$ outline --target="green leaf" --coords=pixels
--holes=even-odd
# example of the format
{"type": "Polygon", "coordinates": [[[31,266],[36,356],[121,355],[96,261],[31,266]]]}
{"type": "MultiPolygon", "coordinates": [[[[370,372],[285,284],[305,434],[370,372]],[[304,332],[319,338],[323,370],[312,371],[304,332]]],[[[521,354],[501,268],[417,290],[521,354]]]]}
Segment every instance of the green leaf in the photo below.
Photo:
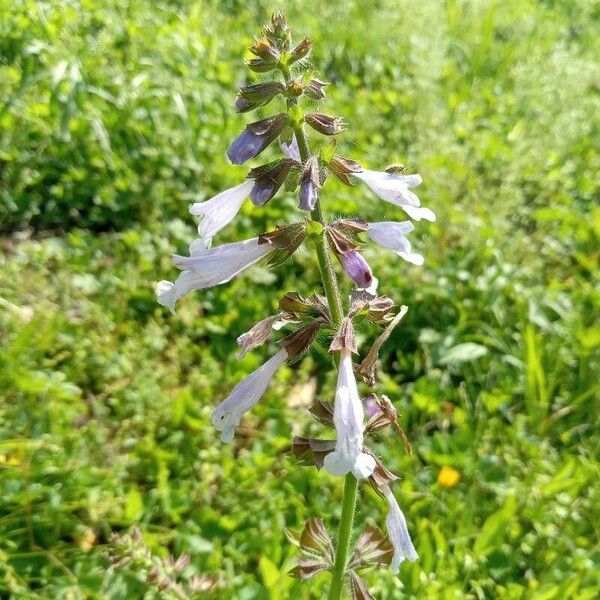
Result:
{"type": "Polygon", "coordinates": [[[452,347],[443,353],[438,362],[443,365],[473,361],[487,354],[488,350],[485,346],[471,342],[466,342],[452,347]]]}

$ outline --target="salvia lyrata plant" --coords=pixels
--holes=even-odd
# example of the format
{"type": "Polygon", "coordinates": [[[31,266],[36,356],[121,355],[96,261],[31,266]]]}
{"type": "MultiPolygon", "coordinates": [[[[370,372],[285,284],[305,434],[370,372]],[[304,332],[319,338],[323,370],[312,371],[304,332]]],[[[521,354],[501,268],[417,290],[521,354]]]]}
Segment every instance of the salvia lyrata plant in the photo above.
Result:
{"type": "Polygon", "coordinates": [[[246,62],[248,69],[269,79],[240,88],[234,107],[240,114],[281,102],[282,111],[248,124],[228,147],[227,157],[236,166],[256,158],[269,146],[276,146],[282,158],[251,168],[242,183],[190,208],[190,214],[200,217],[199,236],[190,246],[189,256],[174,256],[173,263],[182,271],[174,282],[162,281],[157,286],[158,302],[174,311],[175,303],[186,294],[226,283],[260,260],[273,267],[290,258],[302,243],[315,250],[325,296],[315,293],[306,297],[292,290],[281,297],[277,314],[267,316],[238,338],[241,356],[265,343],[272,333],[286,326],[295,330],[279,341],[280,350],[234,387],[229,396],[214,409],[211,419],[223,442],[231,442],[245,413],[260,400],[277,368],[307,352],[317,335],[328,336],[338,375],[334,402],[316,401],[308,410],[321,425],[335,430],[335,439],[293,438],[293,452],[300,464],[324,468],[333,475],[345,477],[340,526],[334,542],[320,518],[310,518],[301,533],[286,532],[291,542],[300,548],[300,559],[292,574],[304,580],[324,571],[332,572],[329,599],[340,599],[346,585],[355,599],[373,598],[359,574],[365,569],[388,564],[395,573],[402,561],[418,559],[404,515],[391,489],[396,478],[365,443],[365,437],[391,426],[410,455],[410,444],[399,426],[396,409],[386,396],[375,393],[378,351],[408,310],[377,292],[378,282],[360,250],[368,240],[419,266],[424,258],[413,252],[407,235],[415,228],[411,220],[374,222],[353,218],[328,221],[322,207],[322,191],[329,176],[346,185],[365,184],[376,196],[404,211],[413,221],[436,220],[433,211],[423,207],[412,189],[422,183],[419,174],[407,174],[401,164],[379,171],[364,169],[358,162],[337,153],[336,138],[346,128],[342,118],[318,112],[303,112],[301,100],[323,101],[327,84],[316,77],[308,59],[313,45],[308,37],[293,45],[287,20],[278,12],[249,49],[254,57],[246,62]],[[299,221],[242,241],[212,247],[212,238],[235,218],[246,198],[259,207],[270,201],[281,188],[298,194],[299,221]],[[359,481],[370,484],[387,502],[386,535],[378,528],[368,525],[358,537],[350,555],[351,537],[359,481]],[[382,327],[382,333],[361,361],[356,360],[355,322],[366,319],[382,327]],[[343,303],[332,257],[337,259],[354,288],[343,303]],[[361,400],[356,377],[370,392],[361,400]]]}

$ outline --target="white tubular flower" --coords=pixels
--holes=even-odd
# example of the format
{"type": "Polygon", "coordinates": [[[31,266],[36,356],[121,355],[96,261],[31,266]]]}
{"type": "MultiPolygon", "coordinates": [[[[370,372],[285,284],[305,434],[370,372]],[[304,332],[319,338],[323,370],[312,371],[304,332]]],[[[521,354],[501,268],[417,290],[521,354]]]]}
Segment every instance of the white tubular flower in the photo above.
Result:
{"type": "Polygon", "coordinates": [[[423,256],[412,252],[411,244],[405,235],[414,230],[414,226],[410,221],[396,222],[387,221],[385,222],[377,222],[368,224],[367,234],[372,241],[385,248],[395,251],[397,255],[407,261],[416,265],[421,265],[425,262],[423,256]]]}
{"type": "Polygon", "coordinates": [[[397,573],[399,569],[399,565],[405,560],[414,561],[418,559],[418,555],[414,547],[409,534],[405,517],[388,485],[381,487],[381,489],[389,505],[389,510],[386,521],[389,537],[394,549],[394,555],[390,567],[393,573],[397,573]]]}
{"type": "Polygon", "coordinates": [[[363,181],[377,196],[386,201],[401,207],[410,217],[418,221],[424,219],[434,222],[436,218],[435,213],[428,208],[420,207],[420,199],[409,189],[415,187],[422,183],[422,178],[419,174],[404,175],[368,170],[361,171],[352,173],[353,176],[363,181]]]}
{"type": "Polygon", "coordinates": [[[324,465],[331,474],[341,476],[350,472],[360,479],[369,477],[374,471],[376,464],[372,456],[363,452],[364,410],[358,392],[352,366],[351,350],[343,349],[340,354],[340,361],[334,409],[334,424],[336,429],[337,437],[335,450],[327,455],[324,460],[324,465]]]}
{"type": "Polygon", "coordinates": [[[226,443],[232,441],[236,428],[240,423],[242,415],[253,407],[260,400],[276,370],[288,359],[288,352],[283,348],[260,367],[236,385],[228,397],[218,406],[214,410],[212,416],[212,424],[221,434],[221,440],[226,443]]]}
{"type": "Polygon", "coordinates": [[[210,238],[232,221],[238,213],[245,199],[249,194],[253,187],[255,182],[253,179],[248,179],[241,184],[233,188],[223,191],[207,201],[194,203],[188,211],[193,215],[203,217],[198,226],[199,237],[203,238],[210,238]]]}
{"type": "Polygon", "coordinates": [[[174,255],[173,260],[174,265],[184,270],[174,282],[164,281],[159,282],[156,289],[158,302],[162,305],[168,307],[173,313],[175,304],[180,298],[192,291],[209,288],[227,282],[270,252],[273,248],[268,244],[258,244],[258,237],[240,242],[232,243],[212,248],[205,248],[204,240],[196,240],[190,247],[191,256],[187,257],[174,255]]]}

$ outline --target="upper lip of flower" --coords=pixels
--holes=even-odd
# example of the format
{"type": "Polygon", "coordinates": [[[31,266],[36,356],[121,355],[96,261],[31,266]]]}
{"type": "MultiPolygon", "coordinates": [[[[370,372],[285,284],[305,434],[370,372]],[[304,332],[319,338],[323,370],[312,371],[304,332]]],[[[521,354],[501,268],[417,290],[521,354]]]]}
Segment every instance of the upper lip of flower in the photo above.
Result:
{"type": "Polygon", "coordinates": [[[249,194],[255,184],[254,180],[248,179],[239,185],[221,192],[215,196],[203,202],[193,203],[189,210],[190,214],[203,217],[198,226],[199,236],[203,238],[210,238],[232,221],[238,213],[245,199],[249,194]]]}
{"type": "Polygon", "coordinates": [[[353,173],[352,176],[362,180],[377,196],[386,201],[400,206],[410,217],[419,220],[423,218],[431,221],[435,221],[436,216],[430,209],[420,206],[420,201],[417,195],[412,192],[410,188],[416,187],[422,183],[422,179],[419,174],[401,175],[385,172],[381,172],[364,169],[353,173]]]}

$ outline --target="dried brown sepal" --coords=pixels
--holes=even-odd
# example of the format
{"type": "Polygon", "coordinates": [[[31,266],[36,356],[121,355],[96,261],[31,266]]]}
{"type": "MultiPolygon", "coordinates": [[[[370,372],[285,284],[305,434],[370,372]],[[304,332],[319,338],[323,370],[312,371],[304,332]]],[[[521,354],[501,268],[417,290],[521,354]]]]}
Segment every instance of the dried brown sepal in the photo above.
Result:
{"type": "Polygon", "coordinates": [[[344,123],[341,117],[332,116],[319,113],[307,113],[304,118],[305,122],[316,131],[324,135],[335,135],[342,132],[344,129],[344,123]]]}
{"type": "Polygon", "coordinates": [[[281,56],[280,51],[269,37],[265,36],[261,36],[255,40],[253,44],[249,48],[250,52],[267,63],[273,64],[277,64],[281,56]]]}
{"type": "Polygon", "coordinates": [[[324,324],[323,319],[318,319],[302,327],[285,338],[280,342],[282,346],[287,352],[290,357],[294,357],[301,354],[311,345],[319,330],[324,324]]]}
{"type": "Polygon", "coordinates": [[[236,98],[235,107],[238,112],[245,112],[268,103],[279,93],[283,92],[285,88],[280,82],[265,82],[247,86],[240,89],[236,98]]]}
{"type": "Polygon", "coordinates": [[[333,427],[333,414],[334,414],[332,405],[319,400],[317,400],[309,407],[309,411],[314,418],[320,423],[326,426],[333,427]]]}
{"type": "Polygon", "coordinates": [[[287,41],[289,38],[289,28],[286,17],[284,15],[281,11],[277,11],[272,14],[271,22],[264,30],[265,35],[267,35],[281,41],[283,40],[287,41]]]}
{"type": "Polygon", "coordinates": [[[277,192],[286,179],[291,169],[300,166],[295,160],[287,159],[279,159],[252,169],[248,172],[248,178],[254,179],[255,183],[250,193],[250,197],[253,203],[257,206],[262,206],[268,202],[277,192]]]}
{"type": "Polygon", "coordinates": [[[289,571],[288,574],[293,577],[302,580],[306,580],[321,572],[329,569],[330,567],[324,560],[320,559],[301,558],[298,565],[289,571]]]}
{"type": "Polygon", "coordinates": [[[309,316],[317,317],[321,317],[330,323],[330,314],[326,299],[321,295],[314,293],[306,299],[297,292],[288,292],[279,300],[279,307],[281,311],[298,318],[309,316]]]}
{"type": "Polygon", "coordinates": [[[270,244],[274,250],[268,257],[268,262],[270,266],[275,266],[287,260],[297,249],[303,242],[306,236],[306,223],[303,222],[280,227],[270,232],[259,235],[259,244],[270,244]]]}
{"type": "Polygon", "coordinates": [[[387,566],[391,563],[394,553],[394,549],[389,539],[379,528],[372,526],[367,526],[356,543],[354,551],[349,563],[349,569],[358,569],[373,566],[387,566]]]}
{"type": "Polygon", "coordinates": [[[385,168],[385,172],[395,175],[404,175],[406,172],[406,166],[402,164],[392,164],[385,168]]]}
{"type": "Polygon", "coordinates": [[[330,224],[340,231],[347,235],[352,236],[358,235],[368,230],[368,226],[366,222],[359,220],[343,219],[339,219],[330,224]]]}
{"type": "Polygon", "coordinates": [[[284,130],[288,123],[288,117],[287,113],[279,113],[275,115],[246,125],[247,130],[259,136],[267,135],[270,141],[274,140],[284,130]]]}
{"type": "Polygon", "coordinates": [[[406,313],[408,309],[407,305],[402,305],[397,315],[389,323],[374,343],[369,352],[358,368],[357,371],[368,385],[372,387],[375,385],[375,371],[378,361],[378,353],[381,347],[390,336],[392,332],[399,323],[406,313]]]}
{"type": "Polygon", "coordinates": [[[399,479],[399,477],[389,470],[373,452],[368,447],[364,446],[363,451],[369,454],[374,458],[376,465],[372,474],[368,480],[376,490],[380,491],[382,487],[390,484],[390,483],[399,479]]]}
{"type": "Polygon", "coordinates": [[[403,444],[406,451],[409,456],[413,453],[412,447],[408,438],[398,421],[398,415],[397,411],[390,400],[386,395],[382,395],[381,399],[376,396],[376,400],[381,409],[381,414],[385,416],[397,432],[403,444]]]}
{"type": "Polygon", "coordinates": [[[324,526],[323,521],[317,517],[311,517],[306,523],[300,537],[300,546],[303,551],[323,558],[329,561],[329,565],[333,563],[334,555],[334,550],[332,541],[324,526]]]}
{"type": "Polygon", "coordinates": [[[336,228],[334,224],[331,224],[326,227],[326,235],[331,248],[338,258],[351,251],[358,249],[358,244],[348,237],[341,231],[336,228]]]}
{"type": "Polygon", "coordinates": [[[249,330],[238,337],[236,341],[240,349],[237,355],[238,358],[242,358],[248,352],[264,344],[269,337],[276,323],[280,321],[286,321],[284,313],[278,313],[278,314],[270,316],[258,322],[249,330]]]}
{"type": "Polygon", "coordinates": [[[374,596],[372,596],[363,580],[353,571],[350,571],[350,585],[352,600],[375,600],[374,596]]]}
{"type": "Polygon", "coordinates": [[[329,161],[329,167],[334,176],[342,183],[351,187],[355,185],[349,176],[355,172],[360,172],[362,169],[361,165],[356,161],[336,155],[329,161]]]}
{"type": "Polygon", "coordinates": [[[309,37],[305,38],[299,43],[293,49],[290,54],[290,63],[293,63],[306,57],[310,52],[312,48],[312,41],[309,37]]]}
{"type": "Polygon", "coordinates": [[[293,440],[292,451],[299,464],[303,466],[314,466],[319,470],[324,466],[324,459],[326,455],[335,449],[335,440],[323,440],[311,438],[303,438],[296,435],[293,440]]]}
{"type": "Polygon", "coordinates": [[[246,66],[251,70],[258,73],[263,73],[271,71],[275,69],[277,65],[267,62],[260,58],[255,59],[249,59],[245,61],[246,66]]]}
{"type": "Polygon", "coordinates": [[[311,78],[309,82],[306,86],[304,92],[308,97],[314,100],[321,100],[325,98],[325,93],[324,88],[329,84],[320,80],[316,78],[311,78]]]}
{"type": "Polygon", "coordinates": [[[349,350],[353,353],[357,353],[357,346],[355,333],[351,318],[348,317],[344,317],[341,324],[332,341],[329,348],[330,352],[340,351],[344,349],[349,350]]]}
{"type": "Polygon", "coordinates": [[[396,306],[393,300],[385,296],[375,296],[366,290],[353,290],[351,293],[351,303],[349,316],[353,317],[359,314],[364,314],[365,317],[375,324],[384,324],[389,322],[393,317],[392,313],[396,306]]]}

